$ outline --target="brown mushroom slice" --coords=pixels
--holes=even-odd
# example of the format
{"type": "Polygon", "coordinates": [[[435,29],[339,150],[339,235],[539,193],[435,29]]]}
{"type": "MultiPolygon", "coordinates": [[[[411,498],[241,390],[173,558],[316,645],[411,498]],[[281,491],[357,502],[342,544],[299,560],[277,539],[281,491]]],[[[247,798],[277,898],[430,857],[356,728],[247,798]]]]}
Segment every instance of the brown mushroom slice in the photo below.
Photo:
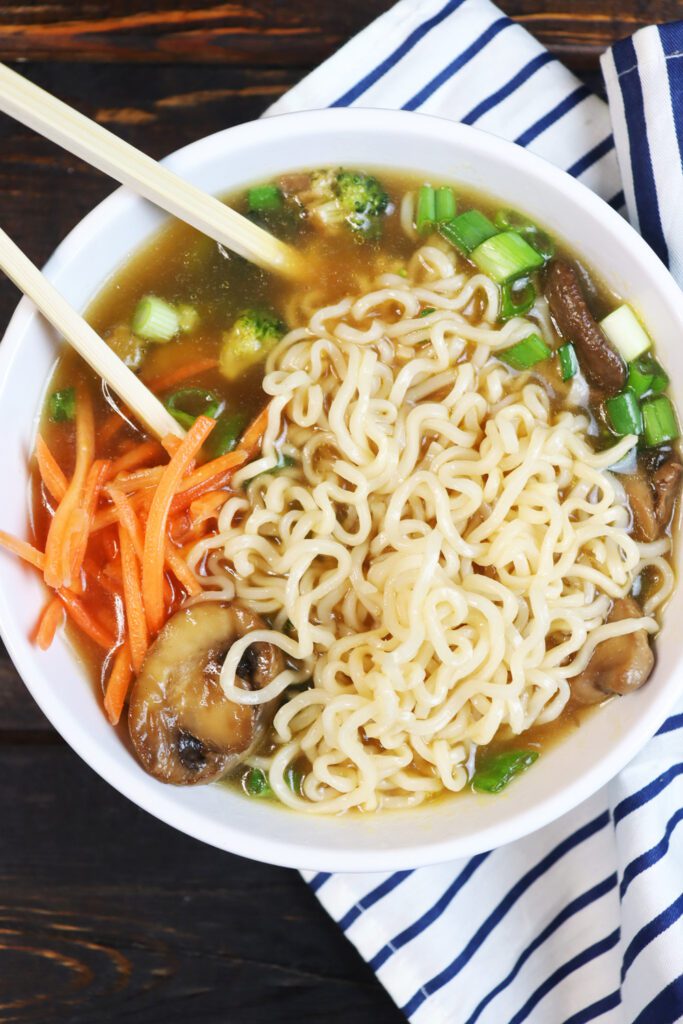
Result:
{"type": "Polygon", "coordinates": [[[652,479],[655,495],[655,512],[662,531],[668,527],[672,517],[676,500],[680,492],[683,474],[683,465],[676,459],[672,458],[663,463],[654,473],[652,479]]]}
{"type": "Polygon", "coordinates": [[[633,524],[633,536],[637,541],[651,542],[657,539],[660,533],[660,524],[655,507],[655,495],[652,487],[647,479],[641,474],[634,474],[622,477],[622,482],[631,512],[633,524]]]}
{"type": "MultiPolygon", "coordinates": [[[[175,613],[164,626],[148,653],[132,690],[128,718],[130,735],[138,758],[147,772],[161,781],[177,785],[207,783],[217,778],[244,759],[260,740],[274,712],[273,701],[266,705],[242,705],[228,699],[220,684],[220,671],[226,655],[235,640],[254,630],[267,628],[261,618],[238,604],[212,601],[195,605],[175,613]]],[[[258,642],[248,647],[236,671],[245,688],[261,689],[284,669],[282,652],[272,644],[258,642]]]]}
{"type": "MultiPolygon", "coordinates": [[[[598,644],[586,668],[570,680],[572,695],[580,704],[598,704],[613,694],[625,695],[641,687],[648,679],[654,666],[654,655],[650,646],[648,632],[643,629],[622,636],[610,638],[598,644]]],[[[628,618],[641,618],[643,613],[637,602],[631,597],[615,600],[608,618],[609,623],[628,618]]]]}
{"type": "Polygon", "coordinates": [[[590,383],[612,392],[620,390],[626,382],[626,368],[620,356],[612,347],[589,309],[576,271],[567,263],[561,260],[554,260],[548,267],[545,283],[545,293],[550,309],[562,336],[575,345],[581,366],[590,383]]]}

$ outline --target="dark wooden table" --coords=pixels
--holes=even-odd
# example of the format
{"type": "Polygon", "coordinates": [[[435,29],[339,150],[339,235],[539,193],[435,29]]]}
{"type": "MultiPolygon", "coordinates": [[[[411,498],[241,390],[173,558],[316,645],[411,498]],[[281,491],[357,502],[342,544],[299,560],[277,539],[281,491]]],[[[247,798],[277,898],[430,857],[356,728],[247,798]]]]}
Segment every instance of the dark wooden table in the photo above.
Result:
{"type": "MultiPolygon", "coordinates": [[[[324,1021],[363,1024],[395,1024],[404,1019],[295,873],[222,854],[172,831],[120,797],[77,758],[38,711],[5,654],[0,661],[0,909],[0,1021],[83,1024],[130,1021],[134,1024],[281,1024],[324,1021]]],[[[213,0],[99,0],[5,1],[0,9],[0,58],[155,157],[224,127],[257,117],[267,106],[365,24],[391,6],[391,0],[258,0],[222,4],[213,0]]],[[[41,264],[72,226],[113,187],[110,181],[18,125],[0,117],[0,222],[35,261],[41,264]]],[[[500,4],[589,82],[599,88],[598,56],[606,46],[648,21],[683,18],[683,0],[504,0],[500,4]]],[[[0,326],[4,329],[18,296],[4,280],[0,282],[0,326]]]]}

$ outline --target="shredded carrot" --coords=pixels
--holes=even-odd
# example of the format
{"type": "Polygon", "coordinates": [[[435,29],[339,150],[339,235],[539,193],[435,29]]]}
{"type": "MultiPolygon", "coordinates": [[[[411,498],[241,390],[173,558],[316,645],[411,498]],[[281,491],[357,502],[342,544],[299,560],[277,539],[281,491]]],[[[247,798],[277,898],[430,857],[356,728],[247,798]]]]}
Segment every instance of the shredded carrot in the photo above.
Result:
{"type": "Polygon", "coordinates": [[[93,411],[90,397],[85,388],[79,388],[76,406],[76,461],[73,476],[51,522],[46,544],[44,577],[46,584],[54,588],[69,586],[71,581],[69,558],[70,546],[65,544],[72,514],[80,504],[87,475],[93,460],[95,439],[93,411]]]}
{"type": "Polygon", "coordinates": [[[217,485],[222,485],[228,482],[234,471],[246,462],[248,457],[246,452],[238,448],[232,452],[218,458],[204,465],[189,475],[183,482],[183,488],[176,494],[172,506],[172,514],[189,507],[198,498],[207,492],[216,489],[217,485]]]}
{"type": "Polygon", "coordinates": [[[115,725],[119,722],[125,703],[132,676],[131,656],[128,642],[124,642],[115,655],[112,668],[107,685],[104,700],[104,707],[111,724],[115,725]]]}
{"type": "Polygon", "coordinates": [[[131,536],[127,528],[122,523],[119,527],[119,537],[124,601],[131,660],[136,673],[140,671],[148,646],[148,635],[147,624],[142,597],[139,563],[131,536]]]}
{"type": "Polygon", "coordinates": [[[190,506],[190,512],[193,523],[193,525],[197,525],[207,519],[217,514],[221,507],[226,503],[227,496],[224,490],[213,490],[194,500],[190,506]]]}
{"type": "Polygon", "coordinates": [[[41,614],[34,636],[34,641],[39,648],[45,651],[50,647],[54,639],[55,634],[64,617],[64,608],[59,598],[55,596],[48,601],[41,614]]]}
{"type": "Polygon", "coordinates": [[[174,434],[167,434],[160,440],[163,447],[170,456],[174,456],[182,444],[182,440],[174,434]]]}
{"type": "Polygon", "coordinates": [[[256,454],[268,424],[270,404],[263,409],[247,428],[240,439],[239,445],[237,451],[241,449],[247,452],[248,456],[252,457],[256,454]]]}
{"type": "Polygon", "coordinates": [[[166,467],[151,504],[145,535],[143,566],[143,597],[150,633],[155,634],[163,624],[164,614],[164,562],[167,522],[173,498],[186,471],[215,425],[215,421],[200,415],[190,429],[178,450],[166,467]]]}
{"type": "Polygon", "coordinates": [[[107,444],[124,426],[128,425],[126,420],[119,412],[113,412],[107,419],[102,426],[98,428],[98,439],[102,445],[107,444]]]}
{"type": "Polygon", "coordinates": [[[29,563],[41,571],[44,571],[45,559],[45,555],[32,545],[27,542],[18,539],[3,531],[0,531],[0,545],[11,552],[29,563]]]}
{"type": "Polygon", "coordinates": [[[88,611],[80,599],[68,589],[58,588],[57,593],[68,614],[79,628],[98,645],[109,651],[116,645],[116,637],[109,633],[88,611]]]}
{"type": "Polygon", "coordinates": [[[111,486],[106,490],[115,506],[120,524],[124,528],[133,547],[137,558],[142,562],[143,557],[144,539],[142,531],[133,506],[126,496],[115,487],[111,486]]]}
{"type": "Polygon", "coordinates": [[[166,390],[192,377],[214,368],[218,365],[218,359],[206,357],[193,363],[188,363],[155,378],[145,381],[148,388],[156,393],[166,390]]]}
{"type": "Polygon", "coordinates": [[[67,490],[68,480],[41,435],[39,434],[36,441],[36,459],[41,478],[48,491],[58,502],[62,500],[67,490]]]}
{"type": "Polygon", "coordinates": [[[195,596],[201,593],[201,587],[196,578],[189,568],[185,560],[169,540],[167,538],[165,552],[165,562],[176,578],[190,596],[195,596]]]}
{"type": "Polygon", "coordinates": [[[85,482],[81,508],[74,510],[70,527],[73,538],[73,542],[66,541],[72,549],[70,560],[69,578],[74,581],[79,577],[83,563],[95,514],[96,509],[103,484],[109,474],[111,463],[107,460],[97,460],[92,464],[85,482]]]}
{"type": "Polygon", "coordinates": [[[159,443],[155,440],[149,440],[134,447],[113,461],[111,465],[110,479],[116,478],[119,473],[136,469],[155,459],[159,459],[163,455],[163,450],[159,443]]]}
{"type": "Polygon", "coordinates": [[[164,469],[164,465],[160,465],[136,470],[130,473],[120,473],[113,481],[114,485],[128,493],[149,487],[155,487],[158,483],[164,469]]]}

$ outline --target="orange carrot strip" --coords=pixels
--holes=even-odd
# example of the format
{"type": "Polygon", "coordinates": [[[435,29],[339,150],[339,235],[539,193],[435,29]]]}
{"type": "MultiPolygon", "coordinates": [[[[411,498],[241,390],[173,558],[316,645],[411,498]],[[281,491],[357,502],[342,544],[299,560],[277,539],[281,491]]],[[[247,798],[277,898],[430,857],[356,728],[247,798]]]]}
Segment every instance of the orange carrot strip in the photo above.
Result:
{"type": "Polygon", "coordinates": [[[115,725],[119,722],[125,703],[132,676],[131,656],[128,642],[124,642],[115,655],[111,672],[107,684],[104,700],[104,707],[111,724],[115,725]]]}
{"type": "Polygon", "coordinates": [[[98,439],[101,445],[107,444],[118,432],[122,428],[127,425],[127,421],[118,412],[113,412],[98,429],[98,439]]]}
{"type": "Polygon", "coordinates": [[[38,435],[36,442],[36,459],[41,477],[47,489],[58,502],[64,497],[68,486],[68,481],[42,436],[38,435]]]}
{"type": "Polygon", "coordinates": [[[0,531],[0,545],[11,552],[29,563],[42,572],[44,570],[45,560],[45,555],[32,545],[27,542],[18,539],[9,534],[4,531],[0,531]]]}
{"type": "Polygon", "coordinates": [[[201,593],[202,589],[196,578],[187,565],[186,561],[169,540],[166,540],[165,560],[168,567],[185,590],[191,596],[195,596],[201,593]]]}
{"type": "Polygon", "coordinates": [[[268,424],[270,405],[267,405],[258,415],[247,428],[241,437],[238,448],[246,451],[251,458],[255,455],[259,447],[268,424]]]}
{"type": "Polygon", "coordinates": [[[165,470],[151,503],[145,535],[143,567],[143,597],[150,633],[155,634],[163,624],[164,614],[164,560],[167,522],[173,498],[186,471],[215,425],[215,421],[200,415],[192,426],[165,470]]]}
{"type": "Polygon", "coordinates": [[[163,456],[163,450],[160,444],[155,440],[148,440],[134,447],[130,450],[113,461],[111,465],[110,479],[114,479],[119,473],[136,469],[155,459],[158,460],[163,456]]]}
{"type": "Polygon", "coordinates": [[[133,546],[136,556],[142,564],[144,544],[144,538],[142,530],[132,505],[128,498],[115,487],[111,486],[107,490],[117,512],[120,524],[124,527],[133,546]]]}
{"type": "Polygon", "coordinates": [[[70,579],[75,580],[79,577],[83,563],[96,510],[103,484],[110,472],[111,463],[107,460],[96,460],[91,467],[84,486],[82,502],[82,507],[74,511],[70,528],[73,532],[74,539],[70,561],[70,579]]]}
{"type": "Polygon", "coordinates": [[[57,593],[68,614],[79,628],[84,633],[100,646],[109,651],[116,645],[116,639],[112,634],[108,633],[104,627],[91,616],[79,598],[66,588],[58,588],[57,593]]]}
{"type": "Polygon", "coordinates": [[[34,641],[41,650],[47,650],[51,645],[54,639],[55,634],[64,617],[64,608],[59,598],[55,596],[46,605],[41,614],[34,637],[34,641]]]}
{"type": "Polygon", "coordinates": [[[175,496],[171,510],[174,514],[187,508],[198,498],[210,490],[215,490],[218,485],[223,485],[228,482],[234,471],[246,462],[248,457],[245,451],[237,449],[232,452],[218,458],[194,471],[183,483],[183,488],[175,496]]]}
{"type": "Polygon", "coordinates": [[[68,586],[71,582],[69,555],[70,546],[65,546],[70,520],[74,511],[80,504],[87,475],[93,460],[95,441],[94,422],[92,404],[86,389],[79,388],[77,397],[76,414],[76,462],[73,475],[66,492],[53,517],[47,537],[45,557],[45,581],[47,585],[55,588],[68,586]]]}
{"type": "Polygon", "coordinates": [[[128,530],[122,523],[119,527],[119,534],[124,602],[130,649],[130,657],[136,673],[140,671],[148,646],[149,639],[141,589],[139,564],[135,549],[128,530]]]}
{"type": "Polygon", "coordinates": [[[218,365],[218,359],[207,357],[179,367],[155,378],[145,381],[147,387],[155,393],[166,390],[189,378],[200,374],[214,368],[218,365]]]}
{"type": "Polygon", "coordinates": [[[173,456],[179,449],[182,443],[181,439],[175,435],[171,434],[167,434],[160,440],[163,447],[170,456],[173,456]]]}
{"type": "Polygon", "coordinates": [[[190,512],[193,522],[193,526],[217,514],[220,509],[226,501],[228,496],[224,490],[215,490],[209,492],[194,500],[190,506],[190,512]]]}
{"type": "Polygon", "coordinates": [[[137,470],[133,472],[120,474],[112,481],[114,485],[128,493],[149,487],[155,487],[158,483],[165,467],[162,465],[137,470]]]}

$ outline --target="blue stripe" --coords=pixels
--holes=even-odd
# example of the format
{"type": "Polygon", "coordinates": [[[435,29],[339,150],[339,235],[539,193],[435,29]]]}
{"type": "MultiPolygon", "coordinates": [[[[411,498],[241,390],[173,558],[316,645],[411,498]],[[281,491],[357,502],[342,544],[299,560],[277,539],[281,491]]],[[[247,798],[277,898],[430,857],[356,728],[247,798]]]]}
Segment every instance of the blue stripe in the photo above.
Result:
{"type": "Polygon", "coordinates": [[[608,205],[614,209],[618,211],[625,205],[625,196],[623,190],[619,190],[612,198],[608,200],[608,205]]]}
{"type": "Polygon", "coordinates": [[[668,732],[676,730],[683,727],[683,713],[671,716],[664,722],[664,723],[657,732],[656,735],[662,735],[668,732]]]}
{"type": "Polygon", "coordinates": [[[642,806],[658,795],[672,782],[683,773],[683,762],[674,765],[640,790],[623,799],[615,808],[613,815],[615,826],[628,815],[642,806]]]}
{"type": "Polygon", "coordinates": [[[621,997],[620,990],[616,990],[609,995],[606,996],[568,1018],[562,1024],[586,1024],[605,1014],[606,1012],[619,1006],[621,1002],[621,997]]]}
{"type": "Polygon", "coordinates": [[[606,827],[610,820],[608,812],[603,813],[566,838],[520,879],[512,888],[479,928],[462,952],[444,969],[422,986],[402,1008],[403,1015],[410,1017],[429,996],[440,989],[454,978],[471,959],[496,926],[532,884],[541,877],[562,857],[581,843],[606,827]]]}
{"type": "Polygon", "coordinates": [[[468,114],[461,119],[461,123],[472,125],[481,117],[508,97],[519,88],[541,68],[554,59],[548,51],[540,54],[533,59],[503,86],[480,103],[468,114]]]}
{"type": "Polygon", "coordinates": [[[490,854],[486,853],[472,858],[436,903],[415,922],[399,934],[384,946],[370,962],[371,968],[376,971],[382,966],[391,955],[429,927],[444,911],[452,901],[457,893],[469,880],[480,865],[485,861],[490,854]]]}
{"type": "Polygon", "coordinates": [[[344,930],[348,929],[353,922],[363,913],[363,911],[368,909],[403,882],[406,878],[412,874],[412,870],[406,870],[393,874],[378,886],[356,903],[338,923],[340,927],[344,930]]]}
{"type": "Polygon", "coordinates": [[[413,110],[420,106],[441,86],[472,59],[496,36],[504,29],[514,24],[508,17],[504,16],[493,22],[483,34],[414,96],[404,104],[402,109],[413,110]]]}
{"type": "Polygon", "coordinates": [[[583,173],[591,166],[614,148],[614,141],[612,135],[608,135],[602,142],[597,145],[567,169],[567,173],[578,178],[583,173]]]}
{"type": "Polygon", "coordinates": [[[557,105],[538,120],[513,141],[522,146],[527,146],[535,139],[568,112],[589,96],[591,92],[587,86],[581,85],[557,105]]]}
{"type": "Polygon", "coordinates": [[[679,976],[668,984],[641,1012],[632,1024],[676,1024],[683,1016],[683,974],[679,976]]]}
{"type": "Polygon", "coordinates": [[[410,52],[425,35],[461,6],[464,0],[450,0],[441,10],[431,18],[417,26],[409,36],[383,61],[356,84],[330,105],[332,107],[341,107],[350,105],[381,78],[405,56],[410,52]]]}
{"type": "Polygon", "coordinates": [[[683,808],[681,808],[668,820],[663,838],[652,848],[632,860],[624,870],[620,888],[620,897],[624,897],[632,881],[641,873],[654,865],[668,852],[671,836],[678,823],[683,819],[683,808]]]}
{"type": "Polygon", "coordinates": [[[683,914],[683,893],[676,900],[636,933],[624,953],[622,964],[622,982],[635,960],[650,943],[675,923],[683,914]]]}
{"type": "Polygon", "coordinates": [[[325,882],[331,877],[331,873],[320,872],[314,876],[314,878],[308,883],[313,893],[318,891],[325,882]]]}
{"type": "Polygon", "coordinates": [[[629,139],[629,148],[640,231],[661,259],[668,264],[668,250],[663,233],[648,141],[642,86],[640,80],[635,49],[631,39],[625,39],[616,45],[612,51],[621,89],[629,139]]]}
{"type": "Polygon", "coordinates": [[[682,169],[683,167],[683,64],[679,61],[683,54],[683,24],[660,25],[658,28],[662,48],[667,58],[666,65],[672,112],[682,169]]]}
{"type": "Polygon", "coordinates": [[[608,952],[618,944],[620,936],[620,931],[618,928],[609,935],[590,946],[572,958],[550,975],[535,991],[520,1010],[510,1019],[509,1024],[521,1024],[544,997],[567,977],[587,964],[608,952]]]}
{"type": "Polygon", "coordinates": [[[614,889],[617,883],[617,876],[615,872],[603,881],[567,904],[523,952],[508,975],[482,999],[471,1016],[467,1020],[466,1024],[475,1024],[483,1011],[492,1001],[513,982],[528,959],[555,931],[571,917],[614,889]]]}

